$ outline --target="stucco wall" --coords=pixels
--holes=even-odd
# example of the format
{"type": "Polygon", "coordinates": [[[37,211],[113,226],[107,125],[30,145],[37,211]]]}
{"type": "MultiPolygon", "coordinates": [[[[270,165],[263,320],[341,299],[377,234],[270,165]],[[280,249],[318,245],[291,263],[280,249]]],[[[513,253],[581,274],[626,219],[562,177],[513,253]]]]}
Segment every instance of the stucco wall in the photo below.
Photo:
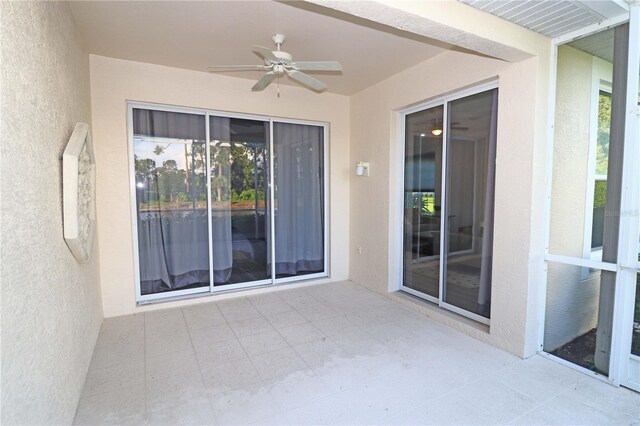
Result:
{"type": "Polygon", "coordinates": [[[1,2],[1,68],[2,210],[1,232],[2,330],[2,424],[68,424],[72,422],[102,319],[100,295],[97,237],[94,241],[92,261],[83,265],[77,263],[63,240],[61,163],[59,159],[77,121],[91,123],[89,69],[89,56],[84,50],[68,7],[64,2],[1,2]]]}
{"type": "MultiPolygon", "coordinates": [[[[351,171],[349,160],[349,97],[329,93],[317,94],[299,87],[281,86],[281,97],[277,98],[274,84],[263,92],[251,93],[252,81],[248,80],[91,55],[91,85],[95,151],[97,166],[98,216],[109,218],[99,224],[103,299],[105,317],[127,314],[140,310],[166,308],[168,304],[136,307],[132,240],[130,188],[128,166],[126,100],[132,100],[236,112],[329,122],[330,126],[329,156],[330,206],[330,280],[336,281],[348,279],[349,251],[349,183],[351,171]]],[[[169,305],[196,303],[207,299],[174,302],[169,305]]]]}
{"type": "Polygon", "coordinates": [[[401,140],[398,134],[397,111],[407,106],[490,79],[499,78],[499,96],[492,309],[490,333],[478,332],[473,327],[466,330],[486,341],[520,356],[528,356],[535,352],[537,337],[537,287],[544,269],[541,255],[533,259],[530,254],[541,244],[543,211],[541,201],[544,189],[544,121],[535,117],[544,117],[545,109],[539,105],[546,98],[546,81],[540,76],[545,74],[546,59],[532,58],[513,64],[503,61],[456,52],[446,52],[351,96],[351,157],[353,161],[368,160],[372,165],[371,178],[351,180],[351,250],[350,279],[381,293],[398,290],[397,249],[400,236],[395,230],[400,219],[398,212],[399,172],[398,146],[401,140]],[[362,255],[356,250],[362,246],[362,255]]]}
{"type": "Polygon", "coordinates": [[[551,253],[578,257],[582,257],[584,224],[585,218],[585,200],[587,180],[589,145],[592,72],[592,56],[568,46],[560,46],[558,52],[557,71],[556,112],[554,142],[554,158],[549,249],[551,253]]]}

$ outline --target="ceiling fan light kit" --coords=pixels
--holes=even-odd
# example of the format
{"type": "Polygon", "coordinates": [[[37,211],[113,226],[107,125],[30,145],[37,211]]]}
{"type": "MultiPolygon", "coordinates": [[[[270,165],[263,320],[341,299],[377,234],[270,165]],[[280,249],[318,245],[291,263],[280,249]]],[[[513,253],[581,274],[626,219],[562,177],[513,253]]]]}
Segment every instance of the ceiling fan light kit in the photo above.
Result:
{"type": "Polygon", "coordinates": [[[263,65],[216,66],[209,67],[210,72],[244,71],[259,70],[266,71],[265,75],[257,81],[255,85],[250,89],[253,91],[262,91],[274,80],[285,75],[300,84],[308,88],[317,92],[321,92],[327,89],[327,85],[302,71],[318,72],[319,71],[338,72],[342,71],[342,67],[340,63],[336,61],[308,61],[294,62],[291,54],[280,49],[285,40],[285,36],[281,34],[275,34],[272,39],[278,50],[273,51],[261,46],[252,46],[252,51],[265,60],[263,65]]]}

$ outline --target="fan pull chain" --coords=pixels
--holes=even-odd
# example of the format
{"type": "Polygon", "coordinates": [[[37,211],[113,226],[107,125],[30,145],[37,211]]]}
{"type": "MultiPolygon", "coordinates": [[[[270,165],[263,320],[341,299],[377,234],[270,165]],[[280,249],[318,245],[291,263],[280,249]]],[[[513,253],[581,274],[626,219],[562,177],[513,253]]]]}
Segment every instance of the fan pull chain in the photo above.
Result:
{"type": "Polygon", "coordinates": [[[277,81],[277,97],[280,98],[280,89],[279,82],[280,78],[278,78],[277,81]]]}

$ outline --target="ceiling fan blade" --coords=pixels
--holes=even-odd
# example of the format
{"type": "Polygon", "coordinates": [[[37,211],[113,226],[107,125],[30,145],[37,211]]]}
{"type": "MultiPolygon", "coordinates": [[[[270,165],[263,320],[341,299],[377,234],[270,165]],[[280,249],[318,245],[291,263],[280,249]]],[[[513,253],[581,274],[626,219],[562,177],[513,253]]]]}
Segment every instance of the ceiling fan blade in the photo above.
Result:
{"type": "Polygon", "coordinates": [[[310,88],[316,91],[322,91],[327,89],[326,84],[308,75],[296,70],[286,70],[287,74],[293,79],[310,88]]]}
{"type": "Polygon", "coordinates": [[[270,49],[263,47],[254,45],[251,50],[259,56],[268,61],[277,63],[278,62],[278,58],[274,55],[270,49]]]}
{"type": "Polygon", "coordinates": [[[336,61],[301,61],[299,62],[294,62],[291,64],[294,69],[304,71],[342,71],[342,67],[340,63],[336,61]]]}
{"type": "Polygon", "coordinates": [[[263,90],[276,78],[276,74],[272,72],[268,72],[250,89],[253,91],[261,91],[263,90]]]}
{"type": "Polygon", "coordinates": [[[270,68],[263,65],[228,65],[226,66],[209,66],[209,72],[218,72],[237,71],[241,71],[264,70],[270,68]]]}

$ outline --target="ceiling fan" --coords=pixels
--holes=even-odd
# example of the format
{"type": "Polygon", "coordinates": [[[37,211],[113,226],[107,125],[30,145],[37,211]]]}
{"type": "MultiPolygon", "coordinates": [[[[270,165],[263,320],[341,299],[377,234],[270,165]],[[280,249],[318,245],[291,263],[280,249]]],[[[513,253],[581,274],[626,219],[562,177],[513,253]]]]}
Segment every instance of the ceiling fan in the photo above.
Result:
{"type": "Polygon", "coordinates": [[[252,46],[252,51],[264,59],[264,65],[212,66],[209,67],[209,72],[243,71],[262,70],[266,71],[265,75],[252,87],[251,91],[263,91],[274,79],[282,77],[285,74],[297,82],[315,91],[320,92],[327,89],[327,85],[301,71],[309,71],[314,72],[323,71],[338,72],[342,71],[342,67],[340,63],[336,61],[302,61],[294,62],[291,54],[280,49],[285,40],[285,36],[281,34],[276,34],[271,38],[276,45],[277,50],[273,51],[267,48],[259,46],[252,46]]]}
{"type": "MultiPolygon", "coordinates": [[[[437,118],[431,120],[431,133],[435,136],[440,136],[443,132],[443,126],[442,119],[437,118]]],[[[449,123],[449,129],[454,130],[467,131],[470,127],[461,126],[462,123],[456,121],[449,123]]]]}

